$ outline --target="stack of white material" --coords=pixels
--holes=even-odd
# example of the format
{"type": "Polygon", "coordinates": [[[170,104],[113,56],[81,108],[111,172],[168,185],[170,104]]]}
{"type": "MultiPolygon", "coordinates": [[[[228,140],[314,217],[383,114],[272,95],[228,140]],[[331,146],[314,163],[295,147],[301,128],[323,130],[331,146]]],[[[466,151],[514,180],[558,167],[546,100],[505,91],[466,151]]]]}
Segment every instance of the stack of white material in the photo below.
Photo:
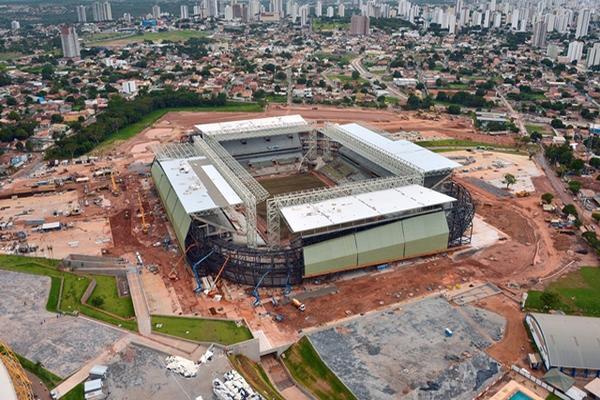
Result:
{"type": "Polygon", "coordinates": [[[166,368],[181,375],[185,377],[192,377],[196,376],[198,369],[198,365],[192,361],[182,357],[176,356],[170,356],[166,358],[166,368]]]}
{"type": "Polygon", "coordinates": [[[218,379],[213,380],[213,391],[219,400],[264,400],[262,396],[256,393],[240,374],[236,370],[232,370],[224,374],[224,380],[223,382],[218,379]]]}

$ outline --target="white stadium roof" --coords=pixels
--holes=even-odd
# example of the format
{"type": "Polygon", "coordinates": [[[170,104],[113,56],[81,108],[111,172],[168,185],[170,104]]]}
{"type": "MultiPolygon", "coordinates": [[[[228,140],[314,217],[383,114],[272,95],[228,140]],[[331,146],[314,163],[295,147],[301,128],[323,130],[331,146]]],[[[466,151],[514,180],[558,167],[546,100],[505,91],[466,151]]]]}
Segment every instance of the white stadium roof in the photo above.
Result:
{"type": "Polygon", "coordinates": [[[242,203],[242,201],[231,186],[227,182],[215,167],[203,156],[199,156],[185,159],[178,159],[161,161],[160,163],[164,171],[179,199],[183,207],[188,214],[208,210],[236,205],[242,203]]]}
{"type": "Polygon", "coordinates": [[[207,136],[232,135],[241,133],[248,135],[253,132],[258,132],[272,130],[279,130],[289,128],[304,129],[308,129],[309,125],[301,115],[290,115],[286,116],[272,117],[244,120],[196,125],[196,129],[207,136]]]}
{"type": "Polygon", "coordinates": [[[419,185],[406,186],[331,199],[317,202],[291,206],[281,208],[281,212],[292,232],[296,233],[383,216],[401,213],[406,211],[453,202],[454,198],[419,185]]]}
{"type": "Polygon", "coordinates": [[[5,365],[0,360],[0,398],[3,400],[18,400],[18,399],[12,380],[8,371],[5,365]]]}
{"type": "Polygon", "coordinates": [[[460,164],[434,152],[406,140],[392,140],[382,135],[356,123],[339,125],[339,128],[359,140],[373,147],[384,150],[401,161],[407,162],[419,168],[425,173],[442,170],[453,169],[461,166],[460,164]]]}

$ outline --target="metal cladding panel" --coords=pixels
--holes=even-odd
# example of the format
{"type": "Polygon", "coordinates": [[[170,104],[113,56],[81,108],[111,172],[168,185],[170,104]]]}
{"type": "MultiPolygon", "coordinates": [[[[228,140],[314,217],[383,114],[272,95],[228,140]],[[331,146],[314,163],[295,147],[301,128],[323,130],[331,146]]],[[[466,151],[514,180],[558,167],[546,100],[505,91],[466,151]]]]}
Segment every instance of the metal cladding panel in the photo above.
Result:
{"type": "Polygon", "coordinates": [[[402,221],[392,223],[357,233],[355,234],[358,256],[358,265],[364,266],[369,265],[373,265],[403,258],[405,252],[404,237],[402,221]]]}
{"type": "Polygon", "coordinates": [[[176,201],[174,206],[173,217],[171,223],[175,231],[178,240],[182,247],[184,247],[185,239],[187,235],[190,225],[191,221],[191,217],[187,214],[185,210],[179,201],[176,201]]]}
{"type": "Polygon", "coordinates": [[[436,212],[406,219],[402,221],[405,241],[405,252],[404,257],[407,258],[447,250],[449,231],[444,212],[436,212]]]}
{"type": "Polygon", "coordinates": [[[311,245],[303,248],[305,271],[305,277],[321,275],[357,267],[357,249],[354,234],[351,234],[311,245]]]}

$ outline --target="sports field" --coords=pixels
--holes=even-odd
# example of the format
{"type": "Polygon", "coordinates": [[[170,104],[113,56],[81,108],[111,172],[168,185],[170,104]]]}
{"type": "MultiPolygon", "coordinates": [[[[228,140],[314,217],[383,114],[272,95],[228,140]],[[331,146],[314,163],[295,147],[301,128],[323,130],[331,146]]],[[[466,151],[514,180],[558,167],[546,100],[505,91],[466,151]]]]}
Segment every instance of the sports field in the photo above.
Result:
{"type": "Polygon", "coordinates": [[[133,43],[140,43],[144,41],[161,42],[165,41],[182,42],[192,38],[203,38],[208,36],[206,32],[191,30],[181,30],[177,31],[151,32],[142,34],[126,35],[119,33],[102,33],[85,37],[84,42],[88,45],[117,46],[124,46],[133,43]]]}

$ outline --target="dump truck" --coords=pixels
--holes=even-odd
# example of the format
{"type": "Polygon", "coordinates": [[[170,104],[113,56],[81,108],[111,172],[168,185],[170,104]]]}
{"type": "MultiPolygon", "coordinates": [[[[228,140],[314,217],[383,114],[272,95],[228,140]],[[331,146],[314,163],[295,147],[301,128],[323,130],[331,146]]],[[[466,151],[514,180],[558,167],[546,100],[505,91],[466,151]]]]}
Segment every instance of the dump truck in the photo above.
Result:
{"type": "Polygon", "coordinates": [[[298,309],[299,311],[304,312],[305,310],[305,305],[298,300],[299,299],[293,298],[291,300],[292,305],[298,309]]]}

